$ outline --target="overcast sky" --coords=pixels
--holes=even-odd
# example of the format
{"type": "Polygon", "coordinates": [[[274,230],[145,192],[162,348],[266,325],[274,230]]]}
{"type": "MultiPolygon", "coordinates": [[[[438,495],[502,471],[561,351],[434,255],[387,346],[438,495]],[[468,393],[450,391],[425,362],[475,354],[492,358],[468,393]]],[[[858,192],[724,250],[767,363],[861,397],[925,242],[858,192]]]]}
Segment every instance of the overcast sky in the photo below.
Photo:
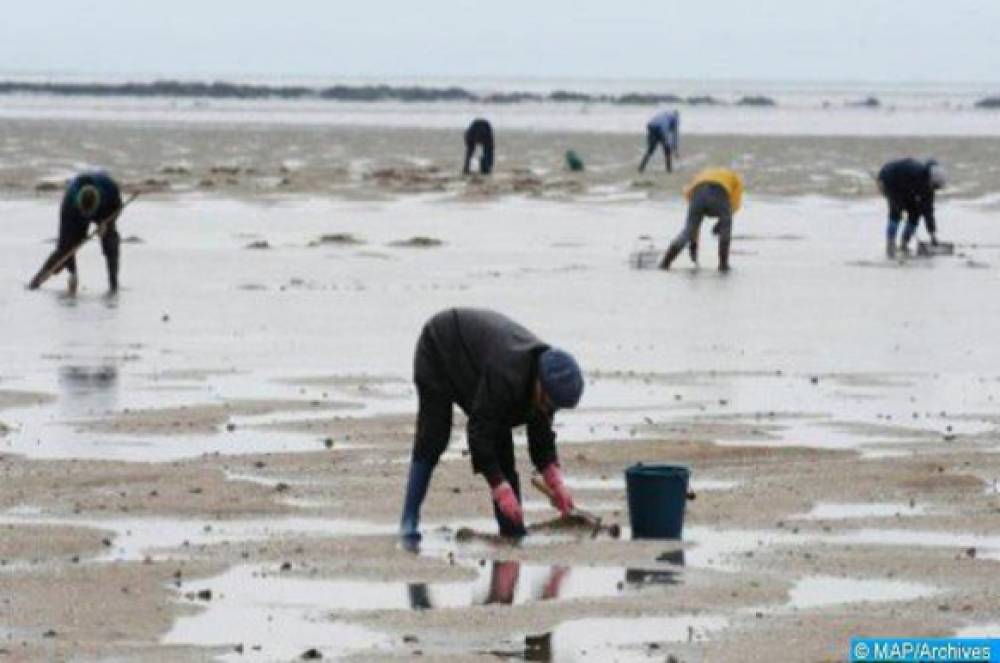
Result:
{"type": "Polygon", "coordinates": [[[915,81],[1000,81],[1000,0],[498,0],[268,0],[35,0],[9,3],[0,26],[0,69],[6,73],[63,72],[90,75],[183,76],[420,77],[527,77],[915,81]]]}

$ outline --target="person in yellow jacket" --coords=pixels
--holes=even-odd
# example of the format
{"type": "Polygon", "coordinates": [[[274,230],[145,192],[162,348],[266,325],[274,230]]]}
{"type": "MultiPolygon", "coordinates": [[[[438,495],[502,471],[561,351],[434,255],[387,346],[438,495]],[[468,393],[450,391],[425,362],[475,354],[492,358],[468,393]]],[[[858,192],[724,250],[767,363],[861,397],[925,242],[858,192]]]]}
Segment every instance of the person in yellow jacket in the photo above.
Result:
{"type": "Polygon", "coordinates": [[[687,244],[693,262],[697,263],[699,231],[705,217],[717,218],[718,222],[713,228],[712,233],[719,236],[719,270],[724,272],[729,270],[729,253],[731,240],[733,215],[740,209],[743,190],[743,184],[739,175],[730,169],[722,168],[709,168],[698,173],[684,191],[689,203],[686,223],[683,230],[671,243],[660,264],[661,269],[667,270],[687,244]]]}

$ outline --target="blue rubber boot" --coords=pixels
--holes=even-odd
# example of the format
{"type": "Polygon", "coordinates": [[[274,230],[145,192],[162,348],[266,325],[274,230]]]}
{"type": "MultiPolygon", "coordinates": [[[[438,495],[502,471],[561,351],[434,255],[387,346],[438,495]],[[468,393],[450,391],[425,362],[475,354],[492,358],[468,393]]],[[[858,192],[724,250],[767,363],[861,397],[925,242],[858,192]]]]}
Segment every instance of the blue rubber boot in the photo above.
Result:
{"type": "Polygon", "coordinates": [[[434,468],[429,462],[413,458],[411,462],[400,526],[400,535],[405,545],[413,545],[419,542],[421,538],[419,531],[420,509],[426,495],[434,468]]]}

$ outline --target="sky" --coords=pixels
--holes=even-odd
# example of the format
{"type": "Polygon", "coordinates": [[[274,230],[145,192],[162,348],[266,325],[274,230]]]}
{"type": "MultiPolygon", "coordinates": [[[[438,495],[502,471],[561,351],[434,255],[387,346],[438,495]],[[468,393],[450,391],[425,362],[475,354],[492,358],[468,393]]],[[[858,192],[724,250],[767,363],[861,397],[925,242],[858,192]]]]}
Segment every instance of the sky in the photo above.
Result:
{"type": "Polygon", "coordinates": [[[37,0],[9,4],[0,27],[0,73],[74,74],[96,79],[103,77],[247,77],[356,78],[487,77],[532,78],[961,82],[1000,82],[1000,50],[996,35],[1000,20],[1000,0],[598,0],[507,0],[491,3],[480,0],[160,0],[37,0]]]}

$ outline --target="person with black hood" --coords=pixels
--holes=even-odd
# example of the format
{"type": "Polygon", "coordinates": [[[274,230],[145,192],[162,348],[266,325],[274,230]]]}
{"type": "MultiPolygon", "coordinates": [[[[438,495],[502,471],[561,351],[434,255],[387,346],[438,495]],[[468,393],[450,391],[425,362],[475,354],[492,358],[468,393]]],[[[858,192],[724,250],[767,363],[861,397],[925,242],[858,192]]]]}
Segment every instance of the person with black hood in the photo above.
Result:
{"type": "Polygon", "coordinates": [[[921,161],[909,158],[887,162],[879,172],[877,178],[879,189],[887,201],[889,210],[888,215],[886,254],[889,259],[896,257],[896,239],[903,212],[906,211],[907,223],[903,232],[899,248],[904,254],[909,252],[908,244],[917,230],[921,218],[923,218],[933,246],[937,246],[935,210],[934,206],[935,192],[945,186],[946,180],[944,171],[935,160],[921,161]]]}
{"type": "MultiPolygon", "coordinates": [[[[101,244],[107,267],[110,293],[115,293],[118,289],[120,239],[115,222],[123,207],[120,189],[116,182],[104,171],[83,172],[69,182],[61,203],[59,233],[56,248],[43,264],[39,271],[29,284],[29,289],[37,289],[53,267],[70,252],[75,250],[86,238],[90,224],[105,225],[101,238],[101,244]]],[[[69,293],[75,294],[78,284],[75,255],[68,259],[56,273],[64,267],[69,273],[69,293]]]]}
{"type": "Polygon", "coordinates": [[[463,169],[463,174],[469,174],[472,157],[477,147],[481,147],[482,151],[479,162],[480,174],[489,175],[492,171],[494,163],[494,139],[492,127],[488,121],[482,118],[477,118],[468,127],[464,136],[466,151],[463,169]]]}
{"type": "Polygon", "coordinates": [[[564,516],[573,509],[573,499],[565,484],[557,455],[552,420],[556,410],[577,406],[585,386],[579,366],[570,354],[544,343],[524,327],[500,313],[484,309],[456,308],[437,313],[423,326],[415,351],[414,377],[419,403],[414,444],[400,527],[401,536],[407,544],[419,540],[420,511],[434,468],[448,445],[451,431],[453,404],[457,404],[468,417],[467,435],[473,470],[484,477],[489,485],[500,535],[517,538],[525,535],[520,495],[520,484],[515,464],[512,428],[526,424],[530,460],[555,496],[555,504],[564,516]]]}

